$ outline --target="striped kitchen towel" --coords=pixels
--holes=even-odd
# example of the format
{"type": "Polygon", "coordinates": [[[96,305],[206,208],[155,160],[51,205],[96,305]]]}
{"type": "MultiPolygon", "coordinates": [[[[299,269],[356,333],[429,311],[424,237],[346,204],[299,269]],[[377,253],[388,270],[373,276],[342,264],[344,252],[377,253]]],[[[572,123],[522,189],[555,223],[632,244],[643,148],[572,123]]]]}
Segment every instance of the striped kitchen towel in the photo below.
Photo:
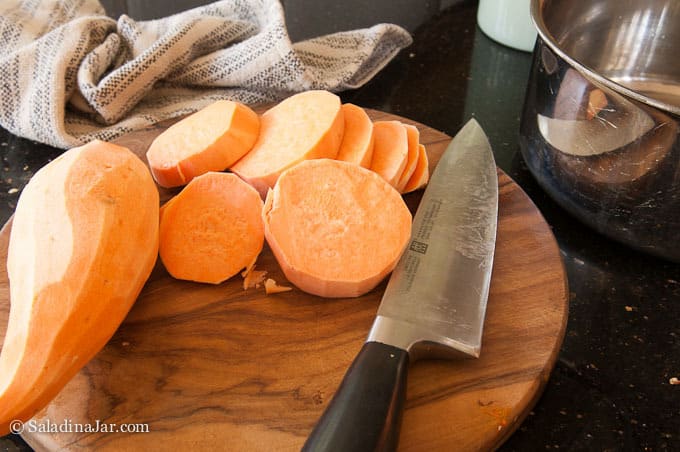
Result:
{"type": "Polygon", "coordinates": [[[136,21],[124,15],[117,21],[108,17],[98,0],[1,0],[0,5],[0,125],[17,135],[58,147],[67,148],[96,139],[108,140],[161,121],[193,112],[218,99],[229,99],[251,104],[278,100],[293,93],[310,89],[337,91],[359,87],[370,79],[404,47],[412,43],[409,33],[394,24],[379,24],[370,28],[336,33],[292,44],[286,29],[282,7],[278,0],[229,0],[221,1],[158,20],[136,21]]]}

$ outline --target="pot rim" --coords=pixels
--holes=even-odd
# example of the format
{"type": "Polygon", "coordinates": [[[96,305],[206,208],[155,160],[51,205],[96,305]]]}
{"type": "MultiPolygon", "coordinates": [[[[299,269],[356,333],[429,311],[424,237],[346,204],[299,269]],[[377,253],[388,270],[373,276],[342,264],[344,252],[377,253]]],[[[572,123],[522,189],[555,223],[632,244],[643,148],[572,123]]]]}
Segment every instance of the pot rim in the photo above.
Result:
{"type": "Polygon", "coordinates": [[[547,45],[562,59],[585,76],[601,84],[618,93],[653,107],[675,115],[680,117],[680,106],[673,105],[650,97],[642,94],[616,82],[600,74],[572,57],[562,50],[554,38],[550,33],[544,21],[542,12],[546,0],[531,0],[531,18],[541,40],[547,45]]]}

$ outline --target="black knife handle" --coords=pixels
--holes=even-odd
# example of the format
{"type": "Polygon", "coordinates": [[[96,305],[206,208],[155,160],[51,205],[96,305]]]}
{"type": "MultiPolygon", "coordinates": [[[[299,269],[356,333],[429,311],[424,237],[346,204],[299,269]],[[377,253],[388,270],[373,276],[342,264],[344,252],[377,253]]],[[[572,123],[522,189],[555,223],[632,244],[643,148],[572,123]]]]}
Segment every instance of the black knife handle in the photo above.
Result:
{"type": "Polygon", "coordinates": [[[403,349],[376,342],[366,342],[349,369],[336,393],[301,450],[308,452],[335,452],[394,451],[397,446],[405,397],[406,381],[409,360],[407,352],[403,349]]]}

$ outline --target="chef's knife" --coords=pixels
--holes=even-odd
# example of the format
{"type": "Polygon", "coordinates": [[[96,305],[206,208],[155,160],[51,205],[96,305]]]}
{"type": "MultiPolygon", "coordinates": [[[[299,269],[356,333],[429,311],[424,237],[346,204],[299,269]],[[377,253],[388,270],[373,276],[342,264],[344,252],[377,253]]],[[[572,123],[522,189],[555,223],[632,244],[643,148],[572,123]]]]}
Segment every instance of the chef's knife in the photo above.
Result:
{"type": "Polygon", "coordinates": [[[438,163],[420,203],[413,222],[411,239],[388,283],[375,320],[366,342],[342,381],[341,385],[303,447],[305,451],[350,451],[394,450],[397,445],[405,395],[407,369],[409,361],[428,356],[479,356],[495,246],[498,205],[497,173],[490,145],[480,125],[473,119],[464,126],[450,143],[438,163]]]}

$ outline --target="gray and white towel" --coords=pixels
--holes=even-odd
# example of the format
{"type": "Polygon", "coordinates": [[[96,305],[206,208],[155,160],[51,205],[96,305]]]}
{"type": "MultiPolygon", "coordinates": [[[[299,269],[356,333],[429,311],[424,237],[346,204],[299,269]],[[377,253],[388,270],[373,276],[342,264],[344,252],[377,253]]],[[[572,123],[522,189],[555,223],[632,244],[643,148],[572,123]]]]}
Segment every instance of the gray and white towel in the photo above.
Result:
{"type": "Polygon", "coordinates": [[[0,124],[14,134],[65,149],[95,139],[109,140],[167,119],[191,113],[218,99],[229,99],[251,104],[278,100],[293,93],[310,89],[324,89],[336,92],[358,87],[367,82],[403,48],[412,42],[409,33],[394,24],[379,24],[370,28],[336,33],[292,44],[287,33],[282,6],[277,0],[224,0],[158,20],[136,21],[124,15],[117,22],[107,16],[98,0],[1,0],[0,5],[0,124]]]}

